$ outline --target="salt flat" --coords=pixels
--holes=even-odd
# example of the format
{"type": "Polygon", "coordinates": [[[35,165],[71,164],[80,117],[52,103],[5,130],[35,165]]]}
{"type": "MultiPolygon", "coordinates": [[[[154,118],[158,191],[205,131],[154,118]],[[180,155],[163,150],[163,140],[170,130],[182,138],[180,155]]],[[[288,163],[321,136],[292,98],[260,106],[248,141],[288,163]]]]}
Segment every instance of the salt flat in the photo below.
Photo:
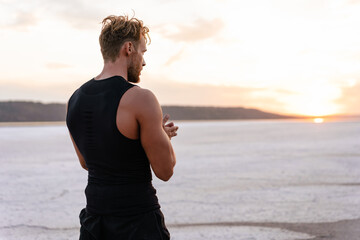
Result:
{"type": "MultiPolygon", "coordinates": [[[[311,239],[316,234],[306,228],[307,224],[333,223],[340,221],[360,219],[360,122],[335,122],[319,124],[293,121],[200,121],[198,122],[179,122],[179,134],[173,141],[178,161],[173,178],[165,183],[154,178],[154,183],[172,238],[176,240],[189,239],[280,239],[311,239]],[[297,224],[303,224],[304,228],[296,228],[297,224]]],[[[80,167],[64,124],[46,126],[0,126],[0,213],[0,239],[77,239],[79,230],[78,214],[85,205],[84,189],[86,185],[87,172],[80,167]]],[[[337,225],[330,225],[335,229],[337,225]]]]}

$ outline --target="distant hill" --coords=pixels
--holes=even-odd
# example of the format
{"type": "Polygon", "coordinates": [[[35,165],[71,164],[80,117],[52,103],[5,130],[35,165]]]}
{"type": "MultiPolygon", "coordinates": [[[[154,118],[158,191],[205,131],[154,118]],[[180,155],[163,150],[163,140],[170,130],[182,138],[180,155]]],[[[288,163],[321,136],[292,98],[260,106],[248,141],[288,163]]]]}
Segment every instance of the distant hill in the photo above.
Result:
{"type": "MultiPolygon", "coordinates": [[[[294,117],[269,113],[254,109],[249,109],[238,107],[234,108],[212,107],[175,106],[163,106],[162,108],[164,113],[170,114],[172,120],[189,120],[234,119],[277,119],[292,118],[294,117]]],[[[46,104],[38,102],[14,101],[7,101],[3,102],[0,102],[0,122],[16,122],[49,121],[65,121],[66,109],[66,105],[58,103],[46,104]]]]}
{"type": "Polygon", "coordinates": [[[49,104],[45,104],[38,102],[14,101],[9,101],[7,102],[0,102],[0,122],[18,122],[53,121],[64,121],[66,112],[66,105],[57,103],[49,104]]]}
{"type": "Polygon", "coordinates": [[[293,118],[288,116],[269,113],[265,112],[255,109],[250,109],[239,107],[231,107],[233,108],[227,107],[228,108],[222,107],[203,107],[181,106],[162,106],[163,112],[168,113],[171,117],[171,119],[182,120],[209,120],[224,119],[222,120],[229,119],[276,119],[293,118]]]}

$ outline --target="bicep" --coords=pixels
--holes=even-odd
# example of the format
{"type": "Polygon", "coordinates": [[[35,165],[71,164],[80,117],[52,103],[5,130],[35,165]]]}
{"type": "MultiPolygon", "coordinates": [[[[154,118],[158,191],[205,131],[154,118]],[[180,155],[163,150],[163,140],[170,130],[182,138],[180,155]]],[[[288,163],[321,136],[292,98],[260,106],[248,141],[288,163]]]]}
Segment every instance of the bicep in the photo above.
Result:
{"type": "Polygon", "coordinates": [[[168,138],[162,126],[162,114],[160,106],[158,107],[153,107],[151,112],[148,113],[139,121],[140,125],[140,139],[143,146],[148,151],[156,149],[159,151],[154,151],[153,155],[157,152],[160,153],[162,149],[168,145],[168,138]]]}
{"type": "Polygon", "coordinates": [[[172,159],[171,150],[171,144],[169,139],[162,126],[162,111],[160,105],[155,97],[152,93],[148,93],[141,105],[138,119],[140,126],[140,139],[143,147],[152,167],[154,172],[159,178],[163,179],[172,174],[173,163],[172,159]]]}
{"type": "Polygon", "coordinates": [[[161,108],[159,104],[154,96],[149,96],[146,102],[146,105],[142,111],[139,118],[140,130],[140,139],[143,146],[146,152],[150,154],[153,159],[157,157],[152,155],[157,155],[163,152],[167,153],[166,152],[166,148],[168,144],[168,138],[165,132],[162,127],[162,112],[161,108]]]}

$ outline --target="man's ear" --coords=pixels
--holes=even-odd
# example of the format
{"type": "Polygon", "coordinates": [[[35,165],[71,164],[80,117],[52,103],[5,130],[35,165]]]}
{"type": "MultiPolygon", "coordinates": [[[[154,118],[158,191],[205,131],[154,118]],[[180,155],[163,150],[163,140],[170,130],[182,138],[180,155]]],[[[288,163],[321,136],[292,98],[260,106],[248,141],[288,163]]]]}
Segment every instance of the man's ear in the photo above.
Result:
{"type": "Polygon", "coordinates": [[[134,50],[134,46],[132,42],[130,41],[128,41],[124,43],[122,47],[123,50],[126,56],[127,56],[131,55],[134,50]]]}

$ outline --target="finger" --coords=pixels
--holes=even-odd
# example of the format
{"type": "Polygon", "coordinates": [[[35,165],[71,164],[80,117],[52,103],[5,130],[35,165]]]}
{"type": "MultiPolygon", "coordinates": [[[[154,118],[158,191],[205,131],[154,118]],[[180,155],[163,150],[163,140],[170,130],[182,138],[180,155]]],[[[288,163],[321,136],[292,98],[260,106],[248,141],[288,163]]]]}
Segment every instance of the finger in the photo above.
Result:
{"type": "Polygon", "coordinates": [[[164,126],[166,127],[170,127],[174,126],[174,123],[172,122],[169,123],[164,126]]]}
{"type": "Polygon", "coordinates": [[[166,127],[166,129],[168,132],[172,132],[177,131],[178,127],[177,126],[174,126],[170,127],[166,127]]]}
{"type": "Polygon", "coordinates": [[[170,116],[169,114],[165,114],[163,118],[163,125],[165,125],[165,123],[169,120],[170,116]]]}
{"type": "Polygon", "coordinates": [[[165,124],[167,125],[163,126],[169,129],[172,128],[170,129],[174,129],[178,130],[179,128],[179,127],[175,125],[171,122],[172,123],[165,124]]]}

